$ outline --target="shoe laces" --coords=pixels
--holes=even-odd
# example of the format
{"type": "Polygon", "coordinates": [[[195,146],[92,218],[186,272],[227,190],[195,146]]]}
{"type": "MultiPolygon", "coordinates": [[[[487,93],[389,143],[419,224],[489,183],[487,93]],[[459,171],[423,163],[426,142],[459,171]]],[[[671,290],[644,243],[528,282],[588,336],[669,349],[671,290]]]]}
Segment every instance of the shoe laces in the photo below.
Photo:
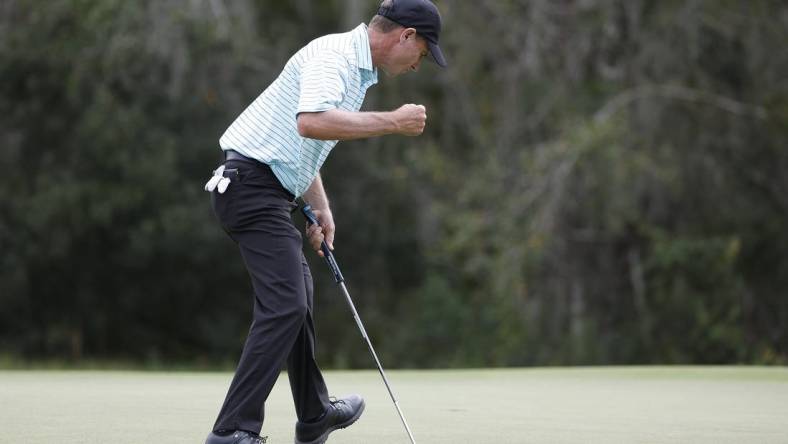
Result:
{"type": "MultiPolygon", "coordinates": [[[[268,436],[254,436],[250,434],[248,435],[252,437],[253,443],[254,444],[266,444],[267,442],[268,436]]],[[[239,436],[239,432],[235,432],[233,437],[238,438],[239,436]]]]}
{"type": "Polygon", "coordinates": [[[351,410],[351,406],[347,403],[345,399],[338,399],[332,396],[329,399],[331,405],[335,410],[341,414],[347,414],[351,410]]]}
{"type": "Polygon", "coordinates": [[[330,396],[329,399],[331,405],[338,409],[342,406],[346,406],[348,405],[345,399],[338,399],[334,396],[330,396]],[[337,404],[341,404],[341,406],[340,405],[337,404]]]}

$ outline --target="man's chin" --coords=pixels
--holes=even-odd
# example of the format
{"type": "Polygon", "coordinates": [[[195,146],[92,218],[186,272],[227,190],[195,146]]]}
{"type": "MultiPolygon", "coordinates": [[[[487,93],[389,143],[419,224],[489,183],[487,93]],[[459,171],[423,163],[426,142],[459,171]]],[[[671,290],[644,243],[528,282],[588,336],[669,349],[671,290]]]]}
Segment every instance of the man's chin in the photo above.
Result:
{"type": "Polygon", "coordinates": [[[403,70],[398,72],[392,72],[382,67],[379,68],[385,73],[387,77],[397,77],[408,72],[407,68],[403,70]]]}

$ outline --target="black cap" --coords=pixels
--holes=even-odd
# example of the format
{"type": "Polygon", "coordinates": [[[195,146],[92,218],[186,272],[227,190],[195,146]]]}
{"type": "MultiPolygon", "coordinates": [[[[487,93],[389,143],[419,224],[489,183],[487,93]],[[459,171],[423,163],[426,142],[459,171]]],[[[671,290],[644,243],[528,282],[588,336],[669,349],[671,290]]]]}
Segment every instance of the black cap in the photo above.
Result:
{"type": "Polygon", "coordinates": [[[444,56],[438,44],[439,35],[441,31],[441,18],[436,6],[430,0],[393,0],[390,7],[379,7],[378,14],[387,18],[407,28],[413,28],[427,41],[432,59],[443,68],[447,66],[444,56]]]}

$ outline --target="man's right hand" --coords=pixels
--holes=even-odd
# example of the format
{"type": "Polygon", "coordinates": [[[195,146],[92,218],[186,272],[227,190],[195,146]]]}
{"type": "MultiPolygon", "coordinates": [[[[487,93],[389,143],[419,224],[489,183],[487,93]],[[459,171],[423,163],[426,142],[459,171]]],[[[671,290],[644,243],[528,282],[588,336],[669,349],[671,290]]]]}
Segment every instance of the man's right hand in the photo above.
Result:
{"type": "Polygon", "coordinates": [[[417,136],[423,133],[426,122],[426,108],[422,105],[410,104],[406,104],[393,111],[394,118],[398,128],[397,133],[409,136],[417,136]]]}

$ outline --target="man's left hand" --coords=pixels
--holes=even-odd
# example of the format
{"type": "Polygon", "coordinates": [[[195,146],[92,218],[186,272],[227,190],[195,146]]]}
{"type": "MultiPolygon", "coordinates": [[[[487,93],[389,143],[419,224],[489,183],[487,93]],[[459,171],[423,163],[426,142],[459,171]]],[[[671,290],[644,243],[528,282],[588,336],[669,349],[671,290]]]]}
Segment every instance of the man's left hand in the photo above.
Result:
{"type": "Polygon", "coordinates": [[[306,232],[307,237],[312,248],[317,252],[319,256],[323,257],[325,255],[321,250],[321,245],[324,240],[326,242],[330,250],[334,249],[333,244],[335,229],[332,213],[328,210],[312,210],[317,218],[319,225],[311,225],[307,227],[306,232]]]}

